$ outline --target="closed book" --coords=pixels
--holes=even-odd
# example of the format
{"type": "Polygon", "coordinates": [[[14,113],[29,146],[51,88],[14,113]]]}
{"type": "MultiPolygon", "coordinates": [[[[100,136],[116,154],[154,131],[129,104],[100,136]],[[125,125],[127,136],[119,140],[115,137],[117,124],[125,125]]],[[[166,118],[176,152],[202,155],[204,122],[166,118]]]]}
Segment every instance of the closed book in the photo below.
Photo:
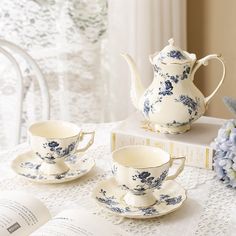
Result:
{"type": "Polygon", "coordinates": [[[186,156],[186,165],[191,166],[209,169],[213,169],[213,161],[214,151],[211,146],[211,144],[216,137],[219,129],[226,120],[217,118],[204,116],[200,118],[191,125],[191,129],[185,133],[179,134],[164,134],[150,131],[144,128],[143,127],[144,120],[141,114],[136,113],[127,119],[121,122],[112,130],[111,135],[111,147],[112,151],[124,146],[129,145],[133,145],[140,144],[154,146],[161,148],[166,151],[172,156],[186,156]]]}

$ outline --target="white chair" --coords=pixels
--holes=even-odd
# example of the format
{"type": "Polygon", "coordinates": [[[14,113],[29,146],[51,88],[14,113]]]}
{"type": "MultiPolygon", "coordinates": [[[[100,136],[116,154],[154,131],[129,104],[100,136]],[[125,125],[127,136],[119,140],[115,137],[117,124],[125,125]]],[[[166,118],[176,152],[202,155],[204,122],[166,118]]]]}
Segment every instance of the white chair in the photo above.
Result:
{"type": "Polygon", "coordinates": [[[17,94],[16,117],[17,122],[16,127],[16,131],[13,144],[15,145],[19,144],[21,135],[22,116],[23,108],[23,82],[24,84],[23,78],[20,67],[14,56],[13,56],[11,52],[12,52],[16,53],[19,55],[30,65],[34,72],[38,81],[42,98],[42,119],[46,120],[50,118],[50,105],[49,94],[47,84],[41,71],[39,67],[35,61],[34,61],[30,55],[18,46],[8,41],[1,39],[0,40],[0,53],[1,53],[10,61],[16,72],[17,78],[18,76],[17,87],[17,94]],[[11,51],[10,53],[9,50],[11,51]]]}

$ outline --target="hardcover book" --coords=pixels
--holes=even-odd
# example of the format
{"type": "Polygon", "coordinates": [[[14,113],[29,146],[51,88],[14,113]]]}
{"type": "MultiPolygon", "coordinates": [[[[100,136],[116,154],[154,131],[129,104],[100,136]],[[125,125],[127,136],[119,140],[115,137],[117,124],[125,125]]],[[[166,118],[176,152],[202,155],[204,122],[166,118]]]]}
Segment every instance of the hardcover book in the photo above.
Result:
{"type": "Polygon", "coordinates": [[[143,127],[144,121],[143,117],[140,113],[136,113],[124,121],[119,123],[119,125],[112,130],[111,135],[111,147],[112,151],[116,150],[116,149],[126,145],[132,145],[139,144],[155,146],[159,147],[166,151],[170,153],[171,156],[186,156],[186,165],[209,169],[212,169],[214,151],[211,146],[211,144],[214,140],[217,135],[219,129],[225,121],[224,119],[220,119],[216,118],[203,116],[193,123],[190,130],[188,132],[181,134],[163,134],[155,132],[148,130],[143,127]]]}

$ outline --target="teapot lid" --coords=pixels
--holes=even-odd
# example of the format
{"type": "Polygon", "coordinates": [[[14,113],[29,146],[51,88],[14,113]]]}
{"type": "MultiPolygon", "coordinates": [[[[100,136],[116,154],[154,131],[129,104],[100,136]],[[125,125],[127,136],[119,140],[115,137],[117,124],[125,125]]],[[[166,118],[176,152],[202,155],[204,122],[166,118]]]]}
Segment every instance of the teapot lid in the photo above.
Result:
{"type": "MultiPolygon", "coordinates": [[[[190,53],[185,52],[185,51],[178,47],[174,46],[174,39],[172,38],[168,40],[169,45],[165,46],[163,50],[159,52],[157,56],[157,60],[162,62],[166,64],[182,64],[193,60],[192,56],[191,58],[189,54],[190,53]]],[[[154,59],[156,59],[155,57],[154,59]]]]}

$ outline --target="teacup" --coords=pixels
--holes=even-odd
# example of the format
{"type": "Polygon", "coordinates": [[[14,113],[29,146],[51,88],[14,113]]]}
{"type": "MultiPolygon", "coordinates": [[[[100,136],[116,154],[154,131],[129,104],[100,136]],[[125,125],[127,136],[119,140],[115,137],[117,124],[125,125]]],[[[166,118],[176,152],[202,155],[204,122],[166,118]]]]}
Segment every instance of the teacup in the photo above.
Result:
{"type": "Polygon", "coordinates": [[[33,154],[42,159],[43,161],[39,169],[42,173],[49,175],[55,175],[65,173],[69,170],[69,167],[66,165],[65,160],[70,155],[85,151],[93,144],[95,132],[84,132],[76,125],[69,122],[62,121],[56,120],[46,120],[48,121],[37,122],[31,125],[28,130],[29,136],[30,146],[33,152],[33,154]],[[88,143],[84,147],[79,149],[77,148],[79,144],[83,139],[85,135],[90,135],[91,137],[88,143]]]}
{"type": "Polygon", "coordinates": [[[128,190],[124,197],[124,201],[129,205],[137,207],[146,207],[155,204],[157,200],[153,194],[154,189],[160,189],[163,181],[173,179],[177,177],[181,172],[183,170],[185,161],[185,157],[172,157],[165,151],[159,148],[150,146],[138,145],[134,145],[132,146],[126,146],[119,149],[113,152],[112,155],[113,164],[112,171],[117,182],[119,186],[128,190]],[[174,160],[176,160],[179,159],[180,163],[174,174],[168,175],[169,168],[172,166],[174,160]]]}

